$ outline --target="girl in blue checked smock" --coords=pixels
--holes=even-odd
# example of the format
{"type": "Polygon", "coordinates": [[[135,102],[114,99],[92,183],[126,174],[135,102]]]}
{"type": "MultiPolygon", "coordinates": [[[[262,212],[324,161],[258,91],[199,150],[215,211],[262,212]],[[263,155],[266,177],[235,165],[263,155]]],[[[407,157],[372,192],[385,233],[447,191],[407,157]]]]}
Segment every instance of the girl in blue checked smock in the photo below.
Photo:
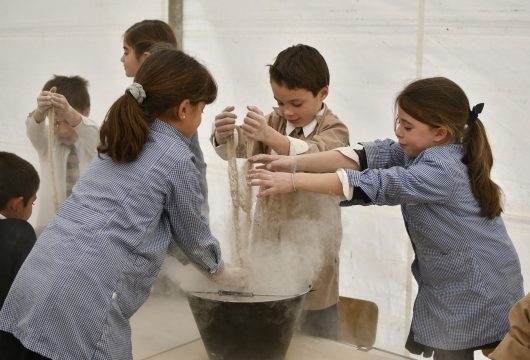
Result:
{"type": "Polygon", "coordinates": [[[0,358],[12,360],[23,359],[48,359],[61,360],[84,359],[132,359],[130,318],[146,299],[172,239],[176,239],[181,250],[196,266],[225,288],[242,288],[246,277],[241,270],[223,265],[218,241],[212,236],[206,220],[201,214],[202,197],[195,160],[189,147],[191,136],[197,131],[205,105],[214,101],[217,91],[216,84],[206,68],[190,57],[176,50],[163,50],[148,57],[137,73],[135,81],[110,109],[100,131],[99,155],[78,182],[53,221],[42,234],[17,275],[0,313],[0,358]]]}
{"type": "Polygon", "coordinates": [[[410,352],[428,357],[434,353],[434,359],[473,359],[473,350],[494,348],[509,330],[508,313],[512,305],[524,296],[519,259],[502,220],[501,190],[490,178],[493,159],[483,124],[478,118],[484,104],[470,108],[468,100],[462,89],[449,79],[439,77],[419,80],[408,85],[397,97],[395,129],[397,141],[387,140],[363,143],[361,151],[348,148],[292,157],[264,155],[256,155],[251,160],[266,165],[249,173],[249,183],[267,188],[259,196],[296,191],[331,193],[345,196],[342,206],[362,204],[400,205],[415,254],[412,271],[418,285],[411,328],[406,347],[410,352]],[[306,173],[291,173],[293,168],[306,173]]]}

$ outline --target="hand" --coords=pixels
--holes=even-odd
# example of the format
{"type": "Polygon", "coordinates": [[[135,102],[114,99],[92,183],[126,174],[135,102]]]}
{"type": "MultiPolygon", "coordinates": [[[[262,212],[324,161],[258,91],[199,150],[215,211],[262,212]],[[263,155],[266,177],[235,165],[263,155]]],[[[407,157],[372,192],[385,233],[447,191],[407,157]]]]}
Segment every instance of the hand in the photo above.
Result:
{"type": "Polygon", "coordinates": [[[278,172],[273,172],[263,169],[252,169],[248,171],[247,180],[248,184],[252,186],[259,186],[266,189],[260,191],[257,195],[259,197],[269,196],[270,195],[280,193],[287,193],[296,191],[294,181],[294,173],[278,172]]]}
{"type": "Polygon", "coordinates": [[[46,117],[47,113],[52,107],[52,94],[56,91],[56,87],[52,87],[49,91],[42,91],[37,98],[37,107],[34,111],[34,117],[37,123],[41,123],[46,117]]]}
{"type": "Polygon", "coordinates": [[[51,95],[51,103],[56,112],[56,114],[62,117],[70,126],[74,127],[78,125],[81,121],[81,114],[76,111],[69,103],[65,96],[61,94],[53,93],[51,95]]]}
{"type": "Polygon", "coordinates": [[[258,169],[264,169],[272,171],[295,172],[297,167],[295,159],[296,160],[294,156],[280,155],[257,154],[251,157],[248,160],[253,163],[259,163],[264,164],[256,167],[258,169]]]}
{"type": "Polygon", "coordinates": [[[256,141],[266,142],[266,140],[270,133],[272,129],[267,123],[267,121],[262,112],[258,107],[254,106],[247,106],[248,111],[249,110],[244,119],[244,124],[240,127],[244,132],[246,136],[256,141]]]}
{"type": "Polygon", "coordinates": [[[243,291],[248,289],[248,275],[247,271],[242,268],[229,265],[226,263],[222,270],[219,271],[212,276],[212,279],[220,288],[224,290],[243,291]]]}
{"type": "Polygon", "coordinates": [[[232,106],[227,106],[222,112],[215,116],[215,139],[217,144],[225,144],[228,138],[233,135],[235,127],[236,127],[235,123],[237,116],[233,112],[235,108],[232,106]]]}

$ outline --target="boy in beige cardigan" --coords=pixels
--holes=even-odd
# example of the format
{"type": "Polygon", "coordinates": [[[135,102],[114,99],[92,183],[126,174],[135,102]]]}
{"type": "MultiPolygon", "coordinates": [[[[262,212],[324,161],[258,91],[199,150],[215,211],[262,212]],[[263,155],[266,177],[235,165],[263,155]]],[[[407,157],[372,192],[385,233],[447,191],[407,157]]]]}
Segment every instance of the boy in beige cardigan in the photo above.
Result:
{"type": "MultiPolygon", "coordinates": [[[[288,48],[279,53],[273,65],[269,67],[271,88],[278,106],[267,116],[257,107],[250,105],[242,126],[235,126],[236,117],[233,106],[226,107],[215,119],[215,128],[211,138],[217,153],[226,160],[226,145],[228,137],[235,136],[237,157],[247,157],[247,141],[253,141],[252,154],[274,154],[293,155],[323,151],[349,145],[348,129],[324,103],[329,91],[329,71],[323,56],[313,47],[299,44],[288,48]]],[[[342,234],[339,200],[336,196],[293,192],[258,200],[256,206],[252,236],[252,248],[257,249],[260,245],[293,250],[304,258],[305,264],[312,263],[310,257],[317,258],[309,278],[314,290],[306,298],[300,325],[302,332],[310,335],[332,338],[337,337],[339,252],[342,234]]],[[[262,268],[262,272],[272,273],[279,268],[262,268]]],[[[283,273],[280,280],[293,274],[283,273]]],[[[304,272],[299,266],[294,272],[304,272]]],[[[292,259],[291,266],[299,259],[292,259]]],[[[263,254],[254,256],[259,259],[263,254]]]]}

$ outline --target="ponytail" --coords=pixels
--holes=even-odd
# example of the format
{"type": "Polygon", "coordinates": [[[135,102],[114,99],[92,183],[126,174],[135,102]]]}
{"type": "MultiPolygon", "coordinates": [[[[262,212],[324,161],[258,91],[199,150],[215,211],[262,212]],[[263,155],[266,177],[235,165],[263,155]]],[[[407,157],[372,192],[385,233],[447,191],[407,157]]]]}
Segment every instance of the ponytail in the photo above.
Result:
{"type": "Polygon", "coordinates": [[[214,101],[217,95],[217,84],[207,69],[193,58],[180,51],[171,49],[157,51],[146,59],[139,69],[132,84],[128,87],[126,93],[119,98],[110,108],[100,129],[100,142],[97,149],[99,154],[107,154],[115,163],[127,163],[137,159],[148,139],[150,128],[155,119],[186,100],[193,104],[204,102],[208,104],[214,101]]]}
{"type": "Polygon", "coordinates": [[[463,162],[467,165],[473,193],[480,205],[480,215],[492,219],[501,214],[503,210],[502,205],[502,192],[499,186],[491,180],[490,175],[493,164],[493,158],[490,146],[486,134],[485,129],[481,121],[477,118],[466,127],[462,141],[464,148],[464,153],[463,162]]]}
{"type": "Polygon", "coordinates": [[[153,119],[146,114],[132,95],[128,91],[111,106],[100,129],[100,143],[97,149],[99,154],[108,154],[115,163],[125,163],[133,161],[138,157],[148,137],[150,125],[153,119]]]}

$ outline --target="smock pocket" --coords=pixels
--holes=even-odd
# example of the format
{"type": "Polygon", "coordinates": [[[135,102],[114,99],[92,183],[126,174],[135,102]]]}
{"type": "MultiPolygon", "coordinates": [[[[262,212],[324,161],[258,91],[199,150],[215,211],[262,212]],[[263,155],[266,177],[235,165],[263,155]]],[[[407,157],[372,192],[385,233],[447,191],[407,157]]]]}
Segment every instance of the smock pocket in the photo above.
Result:
{"type": "Polygon", "coordinates": [[[422,251],[419,255],[418,263],[419,267],[419,272],[424,284],[437,289],[452,290],[461,290],[468,287],[469,277],[472,276],[472,261],[466,253],[460,252],[455,252],[443,253],[436,250],[427,249],[422,251]]]}
{"type": "Polygon", "coordinates": [[[129,321],[123,314],[119,305],[119,293],[114,291],[111,295],[111,301],[104,328],[100,340],[97,345],[97,349],[92,360],[106,360],[111,359],[132,360],[132,355],[131,332],[129,321]]]}

